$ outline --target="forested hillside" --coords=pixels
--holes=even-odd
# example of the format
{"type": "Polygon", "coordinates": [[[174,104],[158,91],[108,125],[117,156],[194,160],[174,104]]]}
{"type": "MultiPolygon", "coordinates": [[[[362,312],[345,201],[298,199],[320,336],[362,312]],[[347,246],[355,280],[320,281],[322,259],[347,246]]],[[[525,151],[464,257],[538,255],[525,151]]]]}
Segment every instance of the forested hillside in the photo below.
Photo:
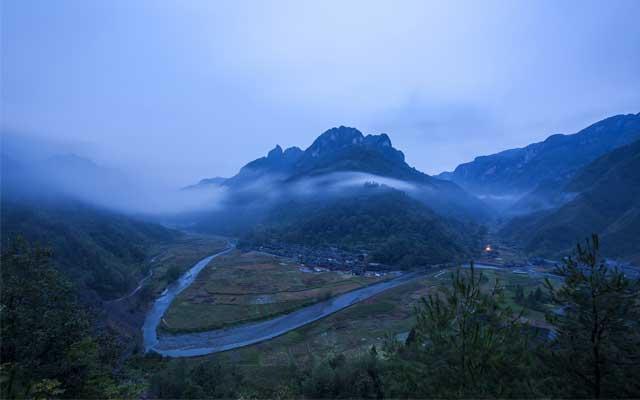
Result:
{"type": "Polygon", "coordinates": [[[610,257],[640,261],[640,140],[608,153],[585,167],[563,188],[562,193],[574,195],[574,199],[559,208],[517,218],[501,230],[503,234],[523,244],[526,251],[533,254],[557,255],[570,249],[575,241],[588,237],[592,233],[598,233],[601,237],[603,253],[610,257]]]}
{"type": "Polygon", "coordinates": [[[369,184],[350,195],[334,199],[320,199],[302,202],[288,202],[274,209],[264,222],[245,238],[245,242],[255,245],[272,242],[280,242],[316,246],[332,246],[345,249],[369,250],[373,261],[408,267],[412,266],[446,262],[471,256],[481,246],[480,240],[484,231],[478,225],[442,218],[418,201],[399,191],[381,186],[369,184]]]}
{"type": "Polygon", "coordinates": [[[88,297],[92,291],[105,299],[116,297],[131,289],[145,271],[142,271],[149,246],[155,243],[166,241],[176,238],[179,233],[155,224],[139,221],[133,218],[67,199],[64,203],[21,203],[3,198],[0,222],[3,246],[17,236],[21,236],[31,242],[50,248],[53,253],[53,264],[83,290],[79,292],[88,297]]]}

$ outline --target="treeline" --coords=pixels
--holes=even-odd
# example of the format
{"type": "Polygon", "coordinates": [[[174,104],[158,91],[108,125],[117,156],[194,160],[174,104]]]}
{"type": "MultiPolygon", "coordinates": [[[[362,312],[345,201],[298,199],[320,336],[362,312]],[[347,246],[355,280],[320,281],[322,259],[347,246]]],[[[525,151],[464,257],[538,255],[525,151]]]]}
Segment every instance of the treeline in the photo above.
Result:
{"type": "Polygon", "coordinates": [[[371,254],[372,261],[406,267],[447,262],[455,259],[468,258],[474,250],[480,248],[480,239],[484,233],[481,227],[440,217],[423,204],[402,192],[374,184],[368,184],[349,196],[304,202],[292,201],[275,209],[264,223],[243,238],[243,242],[249,245],[259,245],[271,242],[290,243],[311,246],[335,246],[347,250],[376,249],[371,254]]]}
{"type": "Polygon", "coordinates": [[[390,338],[381,349],[373,347],[365,354],[351,358],[340,355],[329,356],[309,366],[292,364],[283,376],[288,377],[266,384],[253,373],[247,373],[231,363],[209,360],[190,366],[183,360],[175,360],[151,379],[151,396],[162,398],[398,398],[639,398],[640,391],[640,281],[629,279],[619,272],[606,267],[598,256],[599,240],[595,237],[584,246],[578,246],[576,256],[565,261],[558,271],[564,278],[564,284],[556,289],[547,281],[546,293],[557,310],[547,316],[555,328],[550,332],[532,327],[518,314],[506,305],[502,284],[496,281],[491,290],[480,291],[481,282],[487,278],[474,269],[455,272],[451,284],[444,293],[429,295],[416,310],[416,323],[404,344],[390,338]]]}

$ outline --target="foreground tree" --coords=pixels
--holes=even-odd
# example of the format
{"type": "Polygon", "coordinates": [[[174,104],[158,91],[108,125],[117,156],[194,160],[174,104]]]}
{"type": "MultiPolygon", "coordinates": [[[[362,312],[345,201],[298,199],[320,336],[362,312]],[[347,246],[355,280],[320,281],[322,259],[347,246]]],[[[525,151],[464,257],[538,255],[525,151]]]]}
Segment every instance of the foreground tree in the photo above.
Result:
{"type": "Polygon", "coordinates": [[[550,370],[547,387],[553,395],[576,397],[635,397],[640,397],[640,283],[629,279],[617,268],[609,268],[599,255],[599,239],[594,235],[583,245],[578,245],[575,257],[567,258],[557,272],[565,278],[564,284],[557,289],[547,280],[546,285],[557,310],[546,317],[556,327],[555,339],[544,356],[550,370]]]}
{"type": "Polygon", "coordinates": [[[0,300],[1,343],[0,348],[0,398],[98,397],[103,398],[114,395],[115,386],[104,368],[99,347],[89,332],[90,325],[86,316],[75,301],[70,283],[50,266],[50,252],[41,248],[33,248],[18,238],[3,249],[0,260],[1,265],[2,289],[0,300]]]}
{"type": "Polygon", "coordinates": [[[390,356],[384,379],[385,395],[391,397],[445,398],[488,397],[526,397],[534,394],[534,387],[529,371],[535,360],[531,352],[530,331],[503,301],[503,289],[497,280],[488,290],[482,290],[483,274],[476,271],[472,263],[470,271],[457,271],[452,275],[452,287],[446,288],[443,295],[430,295],[417,310],[417,322],[405,345],[397,345],[389,340],[386,351],[390,356]]]}

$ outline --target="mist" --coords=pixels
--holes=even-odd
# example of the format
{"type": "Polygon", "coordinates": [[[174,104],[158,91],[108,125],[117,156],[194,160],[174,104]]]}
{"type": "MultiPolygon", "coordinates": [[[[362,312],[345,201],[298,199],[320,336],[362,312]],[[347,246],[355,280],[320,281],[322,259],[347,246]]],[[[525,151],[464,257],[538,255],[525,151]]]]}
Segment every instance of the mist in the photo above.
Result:
{"type": "Polygon", "coordinates": [[[2,198],[24,203],[35,202],[49,202],[62,203],[70,201],[77,201],[102,208],[148,218],[198,211],[215,209],[225,196],[225,188],[213,186],[191,190],[182,190],[155,177],[138,174],[131,170],[102,166],[85,157],[82,153],[82,145],[75,143],[62,143],[52,140],[48,141],[35,137],[5,133],[1,135],[2,147],[2,198]]]}

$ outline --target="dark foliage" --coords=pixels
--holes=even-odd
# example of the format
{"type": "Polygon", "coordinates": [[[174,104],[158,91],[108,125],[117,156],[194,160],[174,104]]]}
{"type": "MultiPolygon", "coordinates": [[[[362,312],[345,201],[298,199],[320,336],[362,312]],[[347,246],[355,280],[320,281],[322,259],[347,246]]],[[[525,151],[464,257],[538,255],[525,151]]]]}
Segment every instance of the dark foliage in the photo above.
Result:
{"type": "Polygon", "coordinates": [[[50,265],[51,252],[40,248],[31,248],[22,238],[11,242],[3,249],[1,257],[2,273],[2,290],[0,310],[2,340],[0,349],[1,359],[0,393],[2,398],[22,398],[31,397],[44,398],[57,397],[80,398],[112,396],[116,388],[109,371],[115,360],[113,343],[106,337],[96,340],[90,333],[90,323],[87,315],[76,302],[71,284],[50,265]]]}
{"type": "Polygon", "coordinates": [[[304,203],[292,202],[276,209],[265,223],[243,239],[249,245],[256,245],[280,242],[314,246],[332,246],[350,250],[371,250],[371,261],[408,267],[447,262],[467,256],[480,247],[479,241],[483,232],[480,227],[442,218],[418,201],[399,191],[370,184],[351,196],[334,199],[327,199],[304,203]]]}
{"type": "Polygon", "coordinates": [[[516,218],[502,229],[501,235],[523,244],[525,250],[532,254],[550,256],[569,253],[576,242],[594,232],[600,235],[603,254],[610,257],[623,258],[640,261],[640,140],[606,154],[581,170],[564,188],[564,192],[573,194],[573,199],[558,208],[516,218]]]}
{"type": "Polygon", "coordinates": [[[554,395],[573,397],[596,398],[624,397],[635,398],[640,397],[640,304],[640,282],[627,279],[620,271],[606,267],[599,255],[599,239],[595,235],[582,246],[578,245],[576,257],[567,259],[557,272],[565,277],[565,284],[556,291],[548,281],[547,285],[553,301],[560,308],[561,312],[549,314],[548,319],[556,328],[556,338],[544,354],[545,364],[550,370],[548,381],[554,395]]]}
{"type": "MultiPolygon", "coordinates": [[[[32,243],[38,243],[53,249],[53,265],[70,278],[75,285],[82,289],[89,289],[96,292],[103,298],[114,298],[127,292],[143,273],[142,269],[146,251],[151,244],[173,239],[178,233],[155,224],[138,221],[134,219],[73,201],[63,204],[47,204],[19,203],[3,199],[0,223],[4,245],[8,239],[19,234],[32,243]]],[[[80,291],[86,295],[86,291],[80,291]]]]}

